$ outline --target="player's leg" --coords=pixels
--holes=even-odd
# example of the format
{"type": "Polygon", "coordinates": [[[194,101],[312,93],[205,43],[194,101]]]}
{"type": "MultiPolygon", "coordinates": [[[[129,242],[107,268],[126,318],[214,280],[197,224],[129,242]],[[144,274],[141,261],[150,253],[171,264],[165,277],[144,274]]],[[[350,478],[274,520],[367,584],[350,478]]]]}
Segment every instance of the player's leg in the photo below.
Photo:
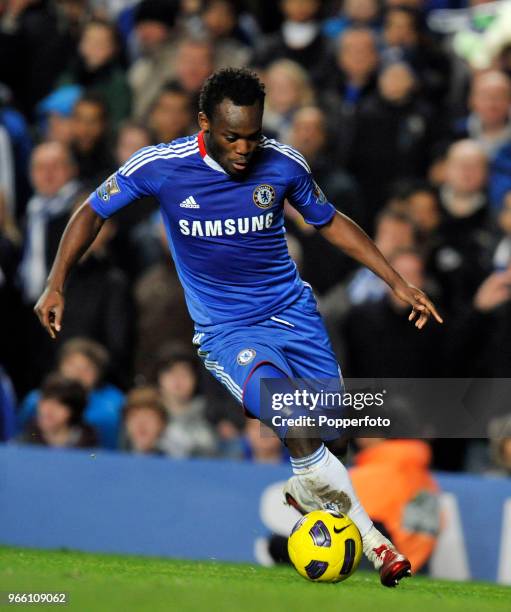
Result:
{"type": "MultiPolygon", "coordinates": [[[[304,513],[323,508],[336,510],[349,515],[361,532],[365,554],[380,573],[382,584],[393,587],[400,578],[410,573],[410,564],[374,526],[370,518],[360,502],[352,485],[349,474],[345,467],[324,445],[319,435],[307,428],[293,428],[285,432],[285,442],[289,449],[294,474],[287,483],[284,490],[287,501],[304,513]]],[[[295,377],[312,381],[321,381],[333,385],[327,391],[344,391],[339,367],[322,320],[316,308],[315,300],[310,292],[305,292],[300,301],[279,315],[277,319],[293,323],[286,328],[285,358],[295,377]]]]}
{"type": "Polygon", "coordinates": [[[286,444],[290,453],[294,476],[289,479],[285,487],[286,501],[303,514],[318,509],[325,509],[347,514],[357,526],[362,536],[364,553],[380,573],[382,585],[395,587],[401,578],[411,575],[411,567],[409,561],[395,549],[391,542],[377,530],[358,498],[354,489],[348,472],[345,467],[318,438],[308,438],[306,430],[300,431],[298,427],[287,431],[286,444]]]}
{"type": "MultiPolygon", "coordinates": [[[[394,587],[402,577],[410,574],[410,564],[375,527],[359,500],[354,489],[348,472],[342,463],[332,454],[319,437],[311,437],[311,429],[303,427],[276,428],[276,432],[286,445],[290,453],[294,476],[289,479],[285,488],[286,501],[302,513],[323,509],[348,514],[357,526],[361,534],[365,554],[380,572],[382,584],[394,587]]],[[[272,379],[289,380],[289,374],[268,361],[255,366],[247,378],[244,386],[243,403],[246,409],[254,416],[261,418],[262,412],[260,387],[263,380],[272,379]]]]}

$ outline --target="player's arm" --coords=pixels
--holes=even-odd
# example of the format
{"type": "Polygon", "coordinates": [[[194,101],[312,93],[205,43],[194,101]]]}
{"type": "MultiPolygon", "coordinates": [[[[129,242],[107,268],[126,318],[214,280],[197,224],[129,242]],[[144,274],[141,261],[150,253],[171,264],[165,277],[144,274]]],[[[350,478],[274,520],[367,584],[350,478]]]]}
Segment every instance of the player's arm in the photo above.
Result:
{"type": "Polygon", "coordinates": [[[73,215],[69,221],[62,236],[54,262],[47,280],[46,286],[34,309],[41,323],[54,340],[60,330],[64,306],[64,285],[73,267],[93,242],[103,224],[104,219],[94,211],[87,199],[73,215]]]}
{"type": "Polygon", "coordinates": [[[422,329],[432,314],[439,324],[443,321],[432,302],[423,291],[408,283],[388,262],[371,239],[353,220],[337,211],[328,223],[319,229],[320,233],[331,243],[351,257],[370,269],[387,283],[392,289],[397,297],[411,305],[412,309],[408,320],[414,321],[417,328],[422,329]]]}
{"type": "Polygon", "coordinates": [[[120,169],[105,180],[88,198],[70,219],[62,236],[57,254],[48,278],[46,286],[34,309],[40,321],[53,339],[61,329],[64,306],[63,290],[66,280],[71,270],[92,243],[100,230],[104,221],[122,208],[144,196],[155,196],[158,191],[162,174],[151,162],[158,158],[155,151],[158,147],[146,147],[136,152],[120,169]]]}

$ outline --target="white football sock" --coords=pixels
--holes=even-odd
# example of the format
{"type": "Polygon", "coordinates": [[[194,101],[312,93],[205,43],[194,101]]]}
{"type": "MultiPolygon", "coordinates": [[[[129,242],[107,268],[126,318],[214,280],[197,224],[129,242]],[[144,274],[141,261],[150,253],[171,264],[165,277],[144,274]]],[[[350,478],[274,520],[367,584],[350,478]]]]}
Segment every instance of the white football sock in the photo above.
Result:
{"type": "Polygon", "coordinates": [[[362,506],[353,488],[348,472],[344,465],[322,444],[313,454],[299,459],[291,458],[293,471],[303,487],[311,497],[319,501],[318,508],[328,508],[330,503],[338,510],[347,514],[357,526],[363,539],[371,530],[373,523],[362,506]]]}

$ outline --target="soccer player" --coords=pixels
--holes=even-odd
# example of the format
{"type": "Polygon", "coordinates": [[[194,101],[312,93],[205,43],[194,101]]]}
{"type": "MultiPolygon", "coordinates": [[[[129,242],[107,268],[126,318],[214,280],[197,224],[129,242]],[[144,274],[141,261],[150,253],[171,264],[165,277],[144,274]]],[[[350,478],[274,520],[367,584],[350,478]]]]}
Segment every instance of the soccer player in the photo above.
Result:
{"type": "MultiPolygon", "coordinates": [[[[251,416],[262,418],[259,387],[262,379],[330,379],[342,382],[340,371],[310,287],[301,280],[288,253],[284,233],[283,203],[286,198],[325,238],[379,275],[412,309],[408,319],[421,330],[432,315],[438,322],[442,321],[433,304],[422,291],[407,283],[388,263],[368,236],[351,220],[335,210],[316,183],[304,158],[294,149],[263,136],[261,127],[264,105],[264,87],[255,74],[243,69],[225,69],[212,74],[200,92],[199,134],[139,150],[89,197],[68,222],[44,291],[34,309],[52,339],[61,329],[64,306],[64,285],[70,271],[94,239],[105,220],[121,208],[142,197],[152,195],[159,200],[173,258],[186,295],[189,312],[195,324],[194,342],[206,367],[229,390],[251,416]]],[[[286,501],[303,513],[322,508],[348,513],[361,532],[365,553],[379,571],[382,585],[393,586],[410,573],[410,562],[376,529],[357,498],[345,467],[313,432],[299,427],[284,427],[276,432],[289,449],[294,474],[285,487],[286,501]]]]}

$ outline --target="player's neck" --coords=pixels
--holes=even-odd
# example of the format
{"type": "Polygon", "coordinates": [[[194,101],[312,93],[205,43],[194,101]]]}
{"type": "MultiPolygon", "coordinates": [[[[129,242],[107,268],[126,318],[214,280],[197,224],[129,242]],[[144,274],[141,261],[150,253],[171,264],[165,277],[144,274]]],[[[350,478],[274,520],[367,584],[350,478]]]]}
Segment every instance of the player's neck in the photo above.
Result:
{"type": "Polygon", "coordinates": [[[218,161],[214,156],[211,151],[211,147],[210,136],[208,132],[204,131],[202,132],[204,145],[207,155],[210,157],[217,163],[218,163],[218,161]]]}
{"type": "Polygon", "coordinates": [[[215,147],[212,142],[210,136],[208,132],[203,131],[202,134],[203,138],[203,142],[206,154],[214,163],[218,165],[218,167],[228,174],[228,171],[220,161],[219,162],[220,156],[215,153],[215,147]]]}

